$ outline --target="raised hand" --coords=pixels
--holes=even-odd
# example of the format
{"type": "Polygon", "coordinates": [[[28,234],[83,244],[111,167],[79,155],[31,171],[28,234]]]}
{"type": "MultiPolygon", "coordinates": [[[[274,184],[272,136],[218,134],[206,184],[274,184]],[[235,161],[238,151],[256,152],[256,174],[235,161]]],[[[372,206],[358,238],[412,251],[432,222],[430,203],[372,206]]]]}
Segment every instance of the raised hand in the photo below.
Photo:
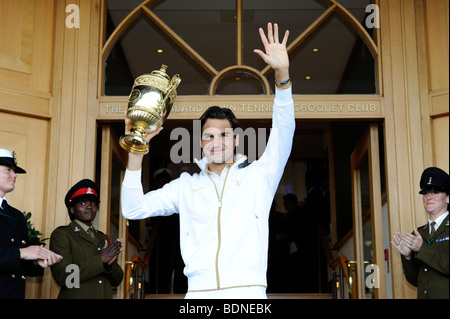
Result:
{"type": "Polygon", "coordinates": [[[267,38],[262,28],[259,29],[260,36],[263,44],[265,52],[256,48],[254,52],[260,56],[267,64],[275,70],[275,79],[278,81],[283,81],[289,78],[289,59],[286,46],[289,34],[289,30],[285,31],[283,39],[280,44],[278,25],[275,23],[272,27],[272,23],[269,22],[267,26],[267,38]]]}
{"type": "MultiPolygon", "coordinates": [[[[149,143],[151,139],[159,133],[163,128],[164,127],[161,127],[157,129],[157,130],[146,135],[144,139],[145,139],[147,143],[149,143]]],[[[126,117],[125,118],[125,134],[131,134],[131,120],[126,117]]]]}
{"type": "MultiPolygon", "coordinates": [[[[138,154],[128,153],[128,159],[127,168],[131,170],[137,170],[141,169],[144,155],[138,154]]],[[[160,126],[157,130],[146,135],[144,138],[147,144],[148,144],[153,137],[160,133],[160,131],[164,128],[160,126]]],[[[125,133],[126,135],[131,134],[131,121],[126,115],[126,111],[125,114],[125,133]]]]}

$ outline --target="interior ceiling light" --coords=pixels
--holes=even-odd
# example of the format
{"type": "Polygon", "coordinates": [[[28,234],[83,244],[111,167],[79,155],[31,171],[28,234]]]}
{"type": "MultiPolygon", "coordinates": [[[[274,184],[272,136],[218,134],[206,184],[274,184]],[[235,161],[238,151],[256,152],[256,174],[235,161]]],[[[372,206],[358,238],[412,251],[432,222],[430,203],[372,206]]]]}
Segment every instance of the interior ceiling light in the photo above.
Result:
{"type": "Polygon", "coordinates": [[[158,48],[157,53],[161,53],[160,54],[164,52],[163,49],[159,49],[158,48]]]}
{"type": "Polygon", "coordinates": [[[314,52],[318,52],[320,50],[318,48],[314,48],[313,51],[314,52]]]}
{"type": "Polygon", "coordinates": [[[305,76],[306,80],[310,80],[311,78],[311,76],[306,76],[306,78],[305,76]]]}

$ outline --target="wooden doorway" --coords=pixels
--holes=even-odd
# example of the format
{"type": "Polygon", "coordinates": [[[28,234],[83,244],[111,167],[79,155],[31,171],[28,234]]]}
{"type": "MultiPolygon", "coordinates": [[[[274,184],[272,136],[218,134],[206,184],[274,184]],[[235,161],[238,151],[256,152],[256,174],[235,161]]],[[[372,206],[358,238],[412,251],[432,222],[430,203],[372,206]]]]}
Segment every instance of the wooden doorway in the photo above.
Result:
{"type": "Polygon", "coordinates": [[[353,221],[354,249],[356,260],[355,268],[356,272],[356,298],[363,299],[369,298],[380,299],[384,299],[386,295],[385,285],[381,283],[381,278],[385,278],[384,263],[383,240],[382,206],[378,133],[378,128],[376,124],[371,124],[366,133],[361,139],[351,156],[352,202],[353,200],[353,221]]]}

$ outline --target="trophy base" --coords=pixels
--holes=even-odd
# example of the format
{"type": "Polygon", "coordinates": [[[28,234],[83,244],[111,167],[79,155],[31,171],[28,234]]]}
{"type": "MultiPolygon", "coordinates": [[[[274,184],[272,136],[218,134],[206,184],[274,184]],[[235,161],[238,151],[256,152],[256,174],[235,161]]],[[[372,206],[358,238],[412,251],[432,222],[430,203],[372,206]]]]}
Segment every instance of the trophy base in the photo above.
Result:
{"type": "Polygon", "coordinates": [[[119,141],[120,144],[123,149],[130,153],[136,154],[143,155],[147,154],[149,151],[149,149],[145,140],[141,137],[136,135],[128,134],[121,136],[121,137],[119,141]]]}

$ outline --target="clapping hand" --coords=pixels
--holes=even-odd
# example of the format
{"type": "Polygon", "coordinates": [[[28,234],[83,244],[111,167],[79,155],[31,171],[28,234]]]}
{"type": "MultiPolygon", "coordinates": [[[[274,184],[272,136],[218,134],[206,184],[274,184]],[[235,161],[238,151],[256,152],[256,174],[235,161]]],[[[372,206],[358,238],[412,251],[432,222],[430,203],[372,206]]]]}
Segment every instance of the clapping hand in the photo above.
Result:
{"type": "Polygon", "coordinates": [[[408,260],[410,257],[411,253],[411,249],[408,245],[404,238],[404,237],[405,236],[398,232],[395,232],[393,235],[393,241],[391,241],[393,247],[397,249],[401,255],[405,256],[408,260]]]}
{"type": "Polygon", "coordinates": [[[105,239],[105,244],[100,253],[100,257],[101,257],[103,263],[110,265],[115,261],[119,253],[122,251],[123,247],[123,240],[121,239],[117,239],[113,244],[109,245],[107,241],[105,239]]]}
{"type": "Polygon", "coordinates": [[[43,245],[37,246],[38,245],[34,245],[19,249],[20,253],[20,258],[26,260],[35,260],[37,264],[44,268],[48,267],[52,265],[61,261],[63,257],[43,247],[43,245]]]}

